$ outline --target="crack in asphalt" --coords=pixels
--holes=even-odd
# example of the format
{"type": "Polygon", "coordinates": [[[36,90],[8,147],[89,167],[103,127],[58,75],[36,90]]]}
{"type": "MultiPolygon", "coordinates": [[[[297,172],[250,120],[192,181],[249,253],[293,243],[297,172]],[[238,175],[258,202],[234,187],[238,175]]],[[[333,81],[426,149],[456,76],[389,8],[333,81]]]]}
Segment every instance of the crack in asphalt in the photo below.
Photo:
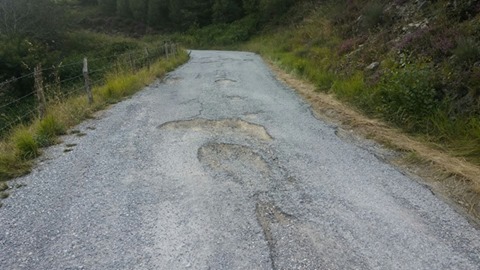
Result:
{"type": "Polygon", "coordinates": [[[0,266],[4,269],[302,269],[479,269],[480,236],[475,228],[428,189],[381,160],[384,151],[377,145],[364,141],[321,121],[298,95],[276,79],[258,55],[243,52],[191,51],[191,61],[131,98],[114,105],[97,119],[80,124],[76,130],[96,129],[85,136],[68,135],[63,141],[78,145],[73,152],[64,153],[64,144],[45,149],[46,162],[40,162],[31,174],[14,181],[26,186],[13,191],[0,210],[0,266]]]}

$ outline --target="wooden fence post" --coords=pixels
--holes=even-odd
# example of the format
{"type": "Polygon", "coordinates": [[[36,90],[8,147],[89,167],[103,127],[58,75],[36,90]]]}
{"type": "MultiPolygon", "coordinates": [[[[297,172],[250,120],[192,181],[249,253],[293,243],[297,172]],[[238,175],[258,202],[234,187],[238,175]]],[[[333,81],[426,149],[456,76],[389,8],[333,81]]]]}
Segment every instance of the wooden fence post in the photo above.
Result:
{"type": "Polygon", "coordinates": [[[145,47],[145,54],[147,65],[148,70],[150,70],[151,64],[150,60],[149,51],[147,47],[145,47]]]}
{"type": "Polygon", "coordinates": [[[165,41],[164,48],[165,46],[165,53],[167,60],[169,57],[169,53],[168,42],[165,41]]]}
{"type": "Polygon", "coordinates": [[[45,97],[43,84],[42,69],[40,62],[34,70],[34,80],[37,99],[38,103],[38,107],[39,117],[42,118],[45,116],[46,110],[46,101],[45,97]]]}
{"type": "Polygon", "coordinates": [[[85,88],[88,98],[89,105],[93,103],[93,95],[91,89],[89,77],[88,68],[88,61],[86,57],[85,56],[83,63],[83,74],[85,82],[85,88]]]}

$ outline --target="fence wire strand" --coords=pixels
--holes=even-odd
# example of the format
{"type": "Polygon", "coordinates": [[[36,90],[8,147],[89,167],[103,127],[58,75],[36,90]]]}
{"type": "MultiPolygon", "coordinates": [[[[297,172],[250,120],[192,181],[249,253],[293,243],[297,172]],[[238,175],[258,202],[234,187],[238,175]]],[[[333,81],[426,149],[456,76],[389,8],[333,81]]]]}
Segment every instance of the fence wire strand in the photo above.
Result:
{"type": "MultiPolygon", "coordinates": [[[[89,70],[90,75],[101,73],[108,70],[115,70],[119,69],[130,68],[134,70],[138,70],[160,59],[165,58],[165,47],[160,44],[160,48],[148,50],[140,49],[134,50],[108,56],[88,59],[88,63],[93,63],[108,59],[112,59],[111,64],[107,64],[100,68],[89,70]]],[[[83,59],[78,61],[72,62],[65,64],[61,63],[56,66],[52,66],[47,68],[41,69],[41,73],[45,73],[53,70],[58,72],[65,68],[77,65],[79,66],[80,75],[75,76],[63,79],[49,84],[45,84],[45,88],[58,86],[57,91],[52,93],[55,97],[51,100],[62,100],[72,95],[80,94],[85,92],[85,86],[75,87],[62,91],[62,84],[80,79],[84,76],[81,69],[84,63],[83,59]]],[[[27,119],[38,112],[36,105],[35,107],[22,115],[12,116],[13,121],[6,123],[4,127],[0,128],[0,134],[10,129],[19,123],[27,119]]],[[[26,78],[35,78],[35,72],[33,72],[17,77],[13,77],[0,83],[0,88],[26,78]]],[[[32,96],[36,94],[36,89],[34,91],[0,106],[0,110],[4,109],[32,96]]],[[[107,81],[103,75],[101,78],[89,82],[91,86],[97,86],[107,81]]],[[[52,72],[50,76],[54,76],[52,72]]]]}
{"type": "Polygon", "coordinates": [[[0,109],[6,108],[7,107],[22,100],[35,94],[35,90],[34,92],[32,92],[26,95],[12,101],[6,104],[0,106],[0,109]]]}

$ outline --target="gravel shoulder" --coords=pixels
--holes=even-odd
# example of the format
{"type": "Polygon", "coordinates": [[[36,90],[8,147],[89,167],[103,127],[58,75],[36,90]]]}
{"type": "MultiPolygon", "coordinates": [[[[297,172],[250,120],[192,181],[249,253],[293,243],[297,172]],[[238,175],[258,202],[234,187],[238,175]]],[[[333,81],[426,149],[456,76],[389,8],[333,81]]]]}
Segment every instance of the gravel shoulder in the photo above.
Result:
{"type": "Polygon", "coordinates": [[[376,144],[365,142],[360,146],[342,138],[336,127],[316,118],[311,109],[294,91],[278,81],[258,55],[242,52],[192,51],[190,62],[126,101],[116,104],[97,118],[75,127],[86,136],[69,135],[63,138],[64,143],[49,148],[32,173],[13,182],[24,187],[13,190],[0,209],[0,268],[5,269],[480,269],[480,233],[467,220],[425,187],[384,162],[379,153],[389,155],[376,144]]]}

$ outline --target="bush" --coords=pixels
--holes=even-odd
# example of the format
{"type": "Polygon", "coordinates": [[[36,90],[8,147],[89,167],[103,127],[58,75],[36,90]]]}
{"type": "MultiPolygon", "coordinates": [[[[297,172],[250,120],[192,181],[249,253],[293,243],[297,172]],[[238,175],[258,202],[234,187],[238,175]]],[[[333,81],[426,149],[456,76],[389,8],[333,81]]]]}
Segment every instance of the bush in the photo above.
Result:
{"type": "Polygon", "coordinates": [[[386,22],[386,19],[384,13],[384,5],[378,2],[374,2],[366,6],[366,7],[363,13],[363,24],[366,29],[370,29],[382,25],[386,22]]]}
{"type": "Polygon", "coordinates": [[[461,38],[463,39],[459,39],[456,47],[453,52],[455,56],[458,63],[464,65],[471,65],[475,62],[480,60],[480,50],[479,46],[473,39],[467,38],[461,38]]]}
{"type": "Polygon", "coordinates": [[[403,69],[392,71],[385,76],[379,84],[379,88],[377,93],[381,102],[379,109],[380,113],[388,120],[399,125],[405,126],[408,131],[423,131],[426,123],[426,119],[434,113],[439,106],[439,102],[434,84],[435,76],[432,70],[428,68],[415,66],[408,66],[403,69]]]}

